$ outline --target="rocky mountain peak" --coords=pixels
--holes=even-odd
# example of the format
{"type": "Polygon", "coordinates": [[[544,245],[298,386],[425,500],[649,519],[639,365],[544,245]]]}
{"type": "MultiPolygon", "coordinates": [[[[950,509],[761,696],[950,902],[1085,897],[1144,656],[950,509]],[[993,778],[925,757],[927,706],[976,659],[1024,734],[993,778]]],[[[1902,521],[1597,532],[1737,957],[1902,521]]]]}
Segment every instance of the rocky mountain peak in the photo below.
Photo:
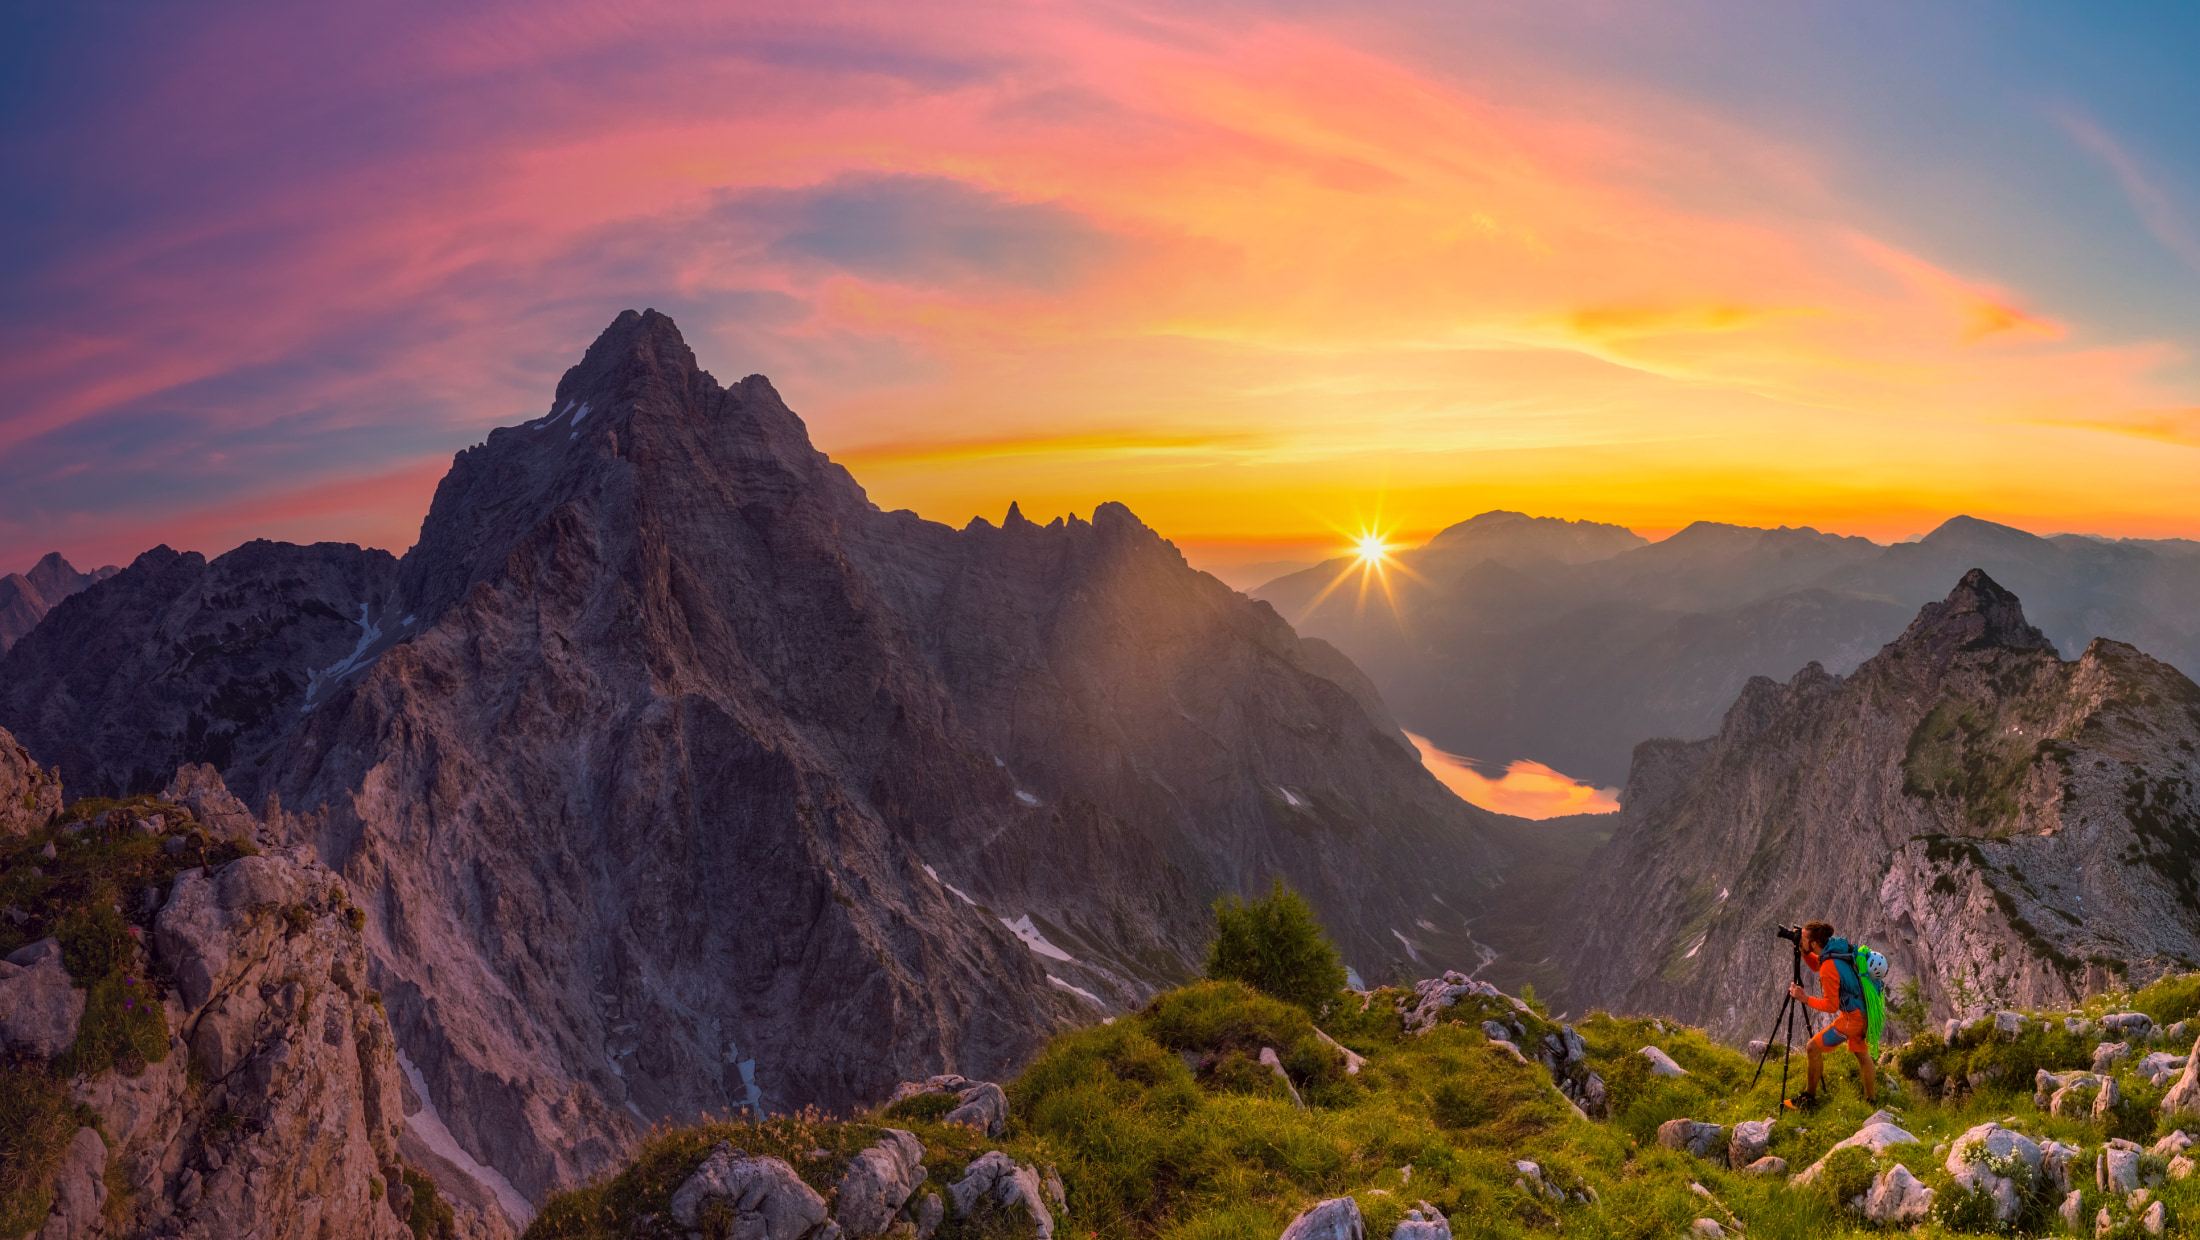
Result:
{"type": "Polygon", "coordinates": [[[58,552],[48,552],[27,573],[10,573],[0,578],[0,654],[4,654],[15,642],[35,628],[41,618],[62,600],[118,573],[120,569],[111,565],[81,574],[58,552]]]}
{"type": "Polygon", "coordinates": [[[1994,648],[2054,652],[2049,638],[2026,620],[2019,599],[1979,568],[1968,570],[1944,601],[1927,604],[1901,637],[1888,648],[1894,652],[1925,652],[1936,664],[1959,652],[1994,648]]]}
{"type": "Polygon", "coordinates": [[[1959,547],[2006,553],[2027,554],[2045,550],[2046,540],[2020,529],[1964,515],[1949,518],[1919,541],[1937,547],[1959,547]]]}

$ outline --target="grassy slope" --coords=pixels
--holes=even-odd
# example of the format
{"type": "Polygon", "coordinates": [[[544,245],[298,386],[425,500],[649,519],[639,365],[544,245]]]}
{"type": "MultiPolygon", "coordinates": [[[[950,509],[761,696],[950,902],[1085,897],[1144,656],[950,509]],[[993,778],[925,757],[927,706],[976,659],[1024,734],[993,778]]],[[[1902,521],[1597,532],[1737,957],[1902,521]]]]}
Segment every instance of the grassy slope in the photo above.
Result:
{"type": "MultiPolygon", "coordinates": [[[[1690,1028],[1597,1014],[1577,1025],[1612,1093],[1614,1116],[1604,1123],[1576,1119],[1540,1068],[1518,1065],[1478,1031],[1483,1016],[1512,1017],[1511,1008],[1483,1000],[1422,1037],[1404,1036],[1388,991],[1329,1013],[1323,1028],[1370,1059],[1359,1076],[1346,1076],[1335,1056],[1317,1054],[1306,1015],[1231,983],[1204,983],[1159,998],[1145,1012],[1058,1038],[1010,1087],[1010,1134],[995,1140],[907,1113],[878,1113],[840,1122],[813,1115],[658,1131],[646,1140],[636,1164],[612,1179],[552,1199],[529,1238],[673,1235],[651,1221],[717,1140],[787,1158],[813,1187],[829,1195],[851,1154],[869,1144],[882,1124],[912,1129],[927,1146],[928,1191],[940,1190],[974,1154],[996,1147],[1038,1165],[1057,1164],[1070,1192],[1063,1234],[1085,1240],[1272,1240],[1298,1211],[1316,1199],[1352,1194],[1379,1238],[1416,1199],[1436,1204],[1462,1236],[1674,1237],[1698,1217],[1723,1213],[1689,1189],[1697,1181],[1746,1222],[1751,1240],[1866,1233],[1821,1193],[1730,1172],[1655,1145],[1656,1126],[1679,1115],[1728,1123],[1777,1113],[1778,1064],[1751,1090],[1751,1062],[1690,1028]],[[1514,1159],[1538,1161],[1561,1187],[1593,1187],[1597,1201],[1558,1204],[1515,1187],[1514,1159]],[[1252,1061],[1261,1045],[1278,1047],[1311,1108],[1298,1110],[1272,1075],[1252,1061]],[[1692,1073],[1681,1079],[1655,1078],[1634,1051],[1658,1044],[1692,1073]]],[[[2002,1065],[2003,1079],[1949,1103],[1883,1072],[1881,1100],[1924,1145],[1893,1157],[1952,1199],[1930,1150],[1978,1123],[2015,1116],[2014,1128],[2088,1147],[2086,1166],[2106,1135],[2085,1121],[2048,1119],[2032,1106],[2030,1064],[2072,1068],[2092,1045],[2037,1031],[2014,1044],[1976,1038],[1952,1048],[1921,1038],[1906,1053],[1966,1072],[2002,1065]]],[[[1798,1171],[1857,1128],[1871,1110],[1858,1095],[1853,1060],[1841,1055],[1827,1104],[1804,1120],[1782,1120],[1771,1149],[1798,1171]]],[[[2161,1020],[2183,1018],[2200,1004],[2200,977],[2182,978],[2093,1008],[2150,1007],[2161,1020]]],[[[2200,1220],[2200,1177],[2164,1186],[2177,1236],[2200,1220]]],[[[2134,1109],[2124,1124],[2129,1135],[2153,1138],[2156,1116],[2134,1109]]],[[[941,1240],[1003,1230],[948,1221],[941,1240]]],[[[2125,1079],[2126,1091],[2149,1105],[2161,1092],[2125,1079]]],[[[2026,1231],[2055,1222],[2039,1202],[2026,1231]]],[[[1528,1016],[1531,1039],[1548,1025],[1528,1016]]],[[[2101,1205],[2087,1189],[2086,1218],[2101,1205]]],[[[1948,1234],[1937,1219],[1922,1234],[1948,1234]]]]}

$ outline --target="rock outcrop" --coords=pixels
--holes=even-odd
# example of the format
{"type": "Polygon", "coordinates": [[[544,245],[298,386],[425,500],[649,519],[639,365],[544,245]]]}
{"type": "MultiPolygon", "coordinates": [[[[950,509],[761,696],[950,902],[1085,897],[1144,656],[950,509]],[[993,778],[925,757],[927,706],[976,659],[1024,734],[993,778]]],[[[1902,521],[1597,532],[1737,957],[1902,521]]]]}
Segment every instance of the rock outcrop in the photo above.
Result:
{"type": "MultiPolygon", "coordinates": [[[[369,975],[363,920],[340,879],[300,847],[185,868],[171,867],[126,906],[133,923],[115,923],[111,950],[123,952],[113,974],[71,978],[61,946],[51,937],[19,950],[0,969],[0,1023],[11,1054],[73,1064],[67,1100],[98,1118],[71,1138],[55,1175],[44,1238],[113,1235],[260,1236],[301,1240],[406,1240],[415,1192],[433,1191],[401,1153],[408,1133],[394,1041],[369,975]],[[98,1037],[112,1040],[118,1027],[154,1031],[154,1042],[86,1051],[90,1004],[101,1005],[98,1037]]],[[[176,806],[136,802],[63,827],[71,850],[151,837],[164,857],[190,856],[211,833],[176,806]]],[[[509,1240],[514,1219],[457,1205],[452,1233],[470,1240],[509,1240]]],[[[39,906],[32,924],[81,917],[86,909],[39,906]]],[[[208,798],[226,796],[217,779],[199,785],[208,798]]]]}
{"type": "Polygon", "coordinates": [[[836,1193],[837,1220],[846,1234],[856,1240],[884,1233],[927,1174],[923,1164],[924,1148],[912,1133],[888,1128],[877,1144],[855,1155],[836,1193]]]}
{"type": "Polygon", "coordinates": [[[999,1077],[1062,1026],[1122,1010],[1196,972],[1217,895],[1259,893],[1279,873],[1309,900],[1358,974],[1385,981],[1481,960],[1468,922],[1507,866],[1475,811],[1438,784],[1336,652],[1303,644],[1276,613],[1199,572],[1120,504],[1039,526],[1019,513],[957,530],[875,507],[760,376],[721,387],[662,315],[625,313],[566,375],[544,415],[458,455],[403,563],[354,547],[251,544],[209,563],[162,548],[62,604],[0,664],[0,721],[83,790],[154,789],[180,764],[211,764],[250,806],[280,797],[278,840],[308,842],[339,872],[368,919],[373,979],[425,1094],[466,1156],[500,1170],[529,1197],[602,1169],[647,1122],[715,1113],[876,1104],[898,1081],[946,1072],[999,1077]]]}
{"type": "Polygon", "coordinates": [[[1317,1202],[1296,1216],[1280,1235],[1279,1240],[1366,1240],[1365,1223],[1356,1200],[1349,1196],[1317,1202]]]}
{"type": "Polygon", "coordinates": [[[1016,1228],[1019,1235],[1027,1224],[1037,1240],[1052,1240],[1056,1224],[1045,1197],[1041,1176],[1033,1166],[1016,1162],[1001,1151],[989,1151],[967,1165],[964,1176],[946,1186],[957,1218],[968,1218],[980,1212],[981,1207],[990,1204],[1009,1211],[1022,1213],[1026,1220],[1016,1228]]]}
{"type": "Polygon", "coordinates": [[[2030,1138],[1994,1123],[1975,1126],[1952,1143],[1944,1164],[1954,1184],[1967,1191],[1984,1194],[1992,1199],[1995,1221],[2004,1226],[2014,1223],[2022,1211],[2025,1187],[2042,1172],[2044,1155],[2039,1145],[2030,1138]]]}
{"type": "Polygon", "coordinates": [[[988,1135],[999,1135],[1004,1129],[1008,1115],[1008,1102],[1005,1092],[996,1083],[973,1080],[954,1074],[932,1076],[921,1082],[903,1082],[896,1089],[888,1102],[900,1102],[913,1097],[932,1095],[952,1096],[956,1103],[941,1116],[943,1122],[964,1124],[988,1135]]]}
{"type": "Polygon", "coordinates": [[[31,756],[27,749],[5,730],[0,730],[0,838],[22,835],[49,822],[62,808],[61,783],[58,774],[41,767],[31,756]]]}
{"type": "Polygon", "coordinates": [[[1811,665],[1784,685],[1753,680],[1710,740],[1644,742],[1614,839],[1593,861],[1579,900],[1590,916],[1570,961],[1577,1000],[1622,1010],[1666,1010],[1736,1042],[1758,1033],[1787,979],[1789,947],[1769,933],[1773,923],[1819,919],[1889,955],[1897,982],[1918,980],[1937,1015],[1974,1019],[2006,1005],[2058,1008],[2115,984],[2137,984],[2200,959],[2200,739],[2200,685],[2128,646],[2102,639],[2068,662],[2024,618],[2017,599],[1975,570],[1944,601],[1925,608],[1905,634],[1844,679],[1811,665]]]}
{"type": "Polygon", "coordinates": [[[63,1052],[74,1041],[86,1004],[85,994],[74,986],[63,965],[60,941],[50,937],[12,952],[0,966],[0,1054],[23,1055],[49,1060],[63,1052]]]}
{"type": "Polygon", "coordinates": [[[674,1192],[669,1211],[682,1228],[695,1228],[704,1209],[716,1200],[728,1203],[734,1211],[734,1235],[765,1240],[803,1240],[827,1221],[828,1211],[824,1198],[805,1183],[787,1162],[774,1156],[751,1157],[722,1141],[699,1169],[674,1192]]]}

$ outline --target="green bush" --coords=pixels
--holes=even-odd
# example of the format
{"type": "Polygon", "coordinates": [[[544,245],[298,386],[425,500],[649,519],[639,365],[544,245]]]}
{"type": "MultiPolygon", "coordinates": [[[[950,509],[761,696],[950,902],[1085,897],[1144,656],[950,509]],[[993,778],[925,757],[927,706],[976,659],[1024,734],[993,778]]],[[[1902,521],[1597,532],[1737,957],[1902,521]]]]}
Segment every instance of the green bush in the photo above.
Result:
{"type": "Polygon", "coordinates": [[[408,1222],[416,1240],[452,1240],[456,1233],[454,1212],[451,1206],[443,1200],[432,1177],[408,1166],[402,1168],[403,1182],[413,1190],[412,1209],[408,1222]]]}
{"type": "Polygon", "coordinates": [[[1852,1199],[1868,1192],[1876,1175],[1874,1158],[1868,1149],[1857,1145],[1833,1152],[1827,1159],[1813,1186],[1835,1207],[1843,1207],[1852,1199]]]}
{"type": "Polygon", "coordinates": [[[960,1100],[955,1094],[941,1093],[917,1094],[897,1101],[886,1108],[882,1114],[884,1118],[900,1120],[937,1120],[960,1105],[960,1100]]]}
{"type": "Polygon", "coordinates": [[[1346,974],[1342,962],[1306,901],[1276,878],[1268,897],[1250,902],[1227,896],[1214,904],[1218,933],[1208,955],[1205,974],[1212,980],[1237,980],[1316,1015],[1334,1001],[1345,986],[1346,974]]]}

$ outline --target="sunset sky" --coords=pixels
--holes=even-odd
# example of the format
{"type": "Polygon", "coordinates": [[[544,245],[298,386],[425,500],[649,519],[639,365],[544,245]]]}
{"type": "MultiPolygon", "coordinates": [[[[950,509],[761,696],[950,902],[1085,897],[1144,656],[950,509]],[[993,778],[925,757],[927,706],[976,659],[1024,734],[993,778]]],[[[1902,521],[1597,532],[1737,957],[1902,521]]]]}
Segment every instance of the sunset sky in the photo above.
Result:
{"type": "Polygon", "coordinates": [[[58,548],[81,566],[125,561],[156,541],[213,554],[255,536],[407,547],[452,452],[548,407],[555,378],[622,308],[665,310],[722,381],[762,371],[879,503],[957,524],[1017,502],[1036,520],[1120,499],[1204,565],[1306,557],[1371,521],[1407,541],[1491,507],[1620,522],[1654,537],[1698,517],[1903,538],[1961,511],[2043,532],[2200,537],[2200,141],[2200,22],[2191,6],[1721,2],[931,3],[124,4],[8,5],[0,25],[0,573],[58,548]]]}

